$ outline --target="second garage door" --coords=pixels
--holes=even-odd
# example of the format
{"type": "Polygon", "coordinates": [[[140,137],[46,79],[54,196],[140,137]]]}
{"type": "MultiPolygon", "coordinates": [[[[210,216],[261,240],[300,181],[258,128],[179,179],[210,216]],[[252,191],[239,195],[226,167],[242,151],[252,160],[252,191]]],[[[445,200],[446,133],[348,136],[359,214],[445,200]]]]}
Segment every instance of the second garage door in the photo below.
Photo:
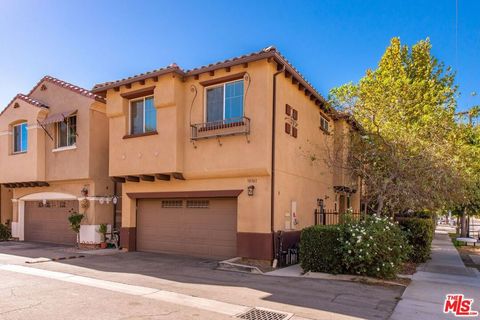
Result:
{"type": "Polygon", "coordinates": [[[236,214],[237,203],[236,199],[173,199],[169,200],[151,199],[142,199],[138,201],[137,218],[137,250],[149,252],[164,252],[212,258],[227,258],[236,256],[237,212],[236,214]]]}
{"type": "Polygon", "coordinates": [[[76,242],[76,235],[71,229],[68,221],[69,211],[70,210],[78,211],[78,201],[50,201],[43,205],[43,203],[35,201],[25,202],[25,222],[24,229],[26,241],[35,241],[61,244],[74,245],[76,242]]]}

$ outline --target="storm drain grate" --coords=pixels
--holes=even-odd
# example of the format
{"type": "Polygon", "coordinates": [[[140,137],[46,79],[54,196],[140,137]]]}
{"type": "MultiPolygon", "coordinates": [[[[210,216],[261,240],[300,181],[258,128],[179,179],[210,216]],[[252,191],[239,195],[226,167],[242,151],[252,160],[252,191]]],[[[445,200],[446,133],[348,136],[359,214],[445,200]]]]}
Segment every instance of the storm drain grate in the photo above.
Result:
{"type": "Polygon", "coordinates": [[[237,318],[248,320],[285,320],[289,319],[292,315],[292,314],[280,312],[262,308],[255,308],[251,309],[245,313],[238,315],[237,318]]]}

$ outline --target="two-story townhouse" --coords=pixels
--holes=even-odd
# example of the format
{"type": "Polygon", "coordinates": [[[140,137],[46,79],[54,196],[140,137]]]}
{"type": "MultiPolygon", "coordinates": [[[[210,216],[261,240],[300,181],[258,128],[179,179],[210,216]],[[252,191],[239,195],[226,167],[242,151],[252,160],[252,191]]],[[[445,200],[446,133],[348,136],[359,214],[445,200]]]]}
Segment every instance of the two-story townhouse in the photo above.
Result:
{"type": "Polygon", "coordinates": [[[12,219],[12,235],[20,240],[68,244],[75,244],[77,235],[70,229],[68,217],[71,212],[85,213],[80,232],[80,242],[87,244],[99,244],[100,236],[97,231],[99,223],[113,224],[114,215],[112,200],[114,184],[108,176],[108,120],[105,114],[106,105],[103,98],[79,87],[49,76],[44,76],[28,95],[19,94],[12,100],[0,115],[0,181],[3,190],[10,190],[11,206],[2,211],[2,219],[12,219]]]}
{"type": "Polygon", "coordinates": [[[91,91],[106,98],[109,123],[109,175],[116,181],[122,183],[122,217],[121,242],[124,249],[152,252],[166,252],[218,258],[238,256],[259,259],[273,259],[276,235],[279,230],[289,236],[298,238],[301,229],[314,223],[314,212],[320,206],[333,210],[341,199],[349,199],[349,205],[358,211],[359,199],[355,186],[334,185],[341,180],[336,178],[334,166],[328,164],[328,155],[334,148],[334,136],[337,126],[343,128],[348,123],[330,108],[324,99],[274,47],[262,51],[187,71],[175,65],[116,81],[96,85],[91,91]]]}

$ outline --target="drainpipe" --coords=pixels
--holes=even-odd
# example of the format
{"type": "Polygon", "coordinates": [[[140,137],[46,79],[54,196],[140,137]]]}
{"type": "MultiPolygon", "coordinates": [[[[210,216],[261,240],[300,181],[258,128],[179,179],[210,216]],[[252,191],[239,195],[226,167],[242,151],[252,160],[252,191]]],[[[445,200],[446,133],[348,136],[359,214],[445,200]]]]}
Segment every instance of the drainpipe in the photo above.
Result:
{"type": "MultiPolygon", "coordinates": [[[[116,213],[117,209],[118,201],[117,204],[114,204],[113,207],[113,215],[112,232],[116,227],[116,213]]],[[[113,191],[114,196],[116,197],[117,193],[117,182],[114,182],[114,186],[113,191]]],[[[117,197],[117,202],[118,200],[118,198],[117,197]]]]}
{"type": "Polygon", "coordinates": [[[274,255],[273,267],[276,267],[278,260],[278,253],[275,249],[275,240],[274,235],[275,237],[274,211],[275,189],[274,190],[275,182],[275,145],[276,123],[276,77],[285,71],[285,66],[283,65],[281,70],[275,72],[273,76],[273,80],[272,113],[272,148],[271,171],[271,223],[272,243],[272,247],[274,255]]]}

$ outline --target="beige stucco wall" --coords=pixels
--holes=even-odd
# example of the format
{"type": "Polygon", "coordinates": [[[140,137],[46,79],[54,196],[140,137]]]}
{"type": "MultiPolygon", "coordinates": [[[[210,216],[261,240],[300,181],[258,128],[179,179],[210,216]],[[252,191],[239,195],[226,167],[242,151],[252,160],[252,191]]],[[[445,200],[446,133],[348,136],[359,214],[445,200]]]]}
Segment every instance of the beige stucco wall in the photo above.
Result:
{"type": "MultiPolygon", "coordinates": [[[[110,120],[110,176],[119,176],[181,172],[187,180],[125,182],[123,186],[122,205],[122,227],[136,227],[135,200],[128,197],[127,193],[239,189],[245,190],[238,198],[238,232],[270,233],[271,159],[272,137],[271,133],[273,76],[277,66],[272,62],[262,60],[244,65],[234,66],[229,70],[223,69],[215,70],[214,74],[207,72],[199,75],[198,79],[189,76],[183,81],[176,75],[169,74],[160,76],[157,82],[147,79],[143,85],[138,82],[132,84],[130,88],[121,85],[119,90],[109,89],[107,93],[107,114],[110,120]],[[247,137],[240,135],[194,141],[190,140],[190,124],[205,122],[205,89],[200,82],[246,72],[250,82],[245,81],[245,116],[251,118],[251,134],[247,137]],[[158,135],[154,135],[123,139],[128,133],[128,115],[129,101],[120,95],[155,85],[154,100],[157,111],[157,125],[158,135]],[[247,186],[255,184],[255,193],[253,197],[247,196],[247,186]]],[[[292,201],[297,203],[298,224],[293,228],[298,230],[314,223],[314,213],[318,198],[323,199],[327,209],[334,210],[335,195],[333,187],[335,171],[326,159],[333,151],[334,120],[330,119],[331,135],[324,134],[320,129],[320,108],[282,74],[279,74],[277,86],[275,197],[275,230],[288,230],[286,213],[290,214],[292,201]],[[294,138],[284,133],[286,102],[299,111],[298,138],[294,138]]]]}
{"type": "Polygon", "coordinates": [[[269,76],[266,61],[249,64],[248,70],[242,66],[232,67],[230,72],[223,70],[216,71],[214,77],[203,73],[197,81],[192,76],[184,82],[177,76],[170,74],[160,76],[157,83],[148,79],[144,85],[135,82],[129,90],[123,85],[118,93],[112,89],[107,92],[107,114],[110,119],[110,176],[117,176],[178,172],[182,172],[187,179],[236,176],[243,176],[254,172],[263,174],[269,170],[269,151],[270,142],[268,138],[271,128],[269,119],[271,112],[268,91],[269,76]],[[204,123],[204,99],[205,89],[200,82],[246,71],[247,70],[252,80],[245,101],[245,115],[251,119],[251,134],[247,140],[245,136],[224,137],[217,141],[216,139],[200,140],[194,143],[190,141],[190,123],[204,123]],[[122,93],[130,92],[155,85],[154,100],[157,111],[157,135],[145,136],[127,139],[122,138],[128,134],[128,114],[129,100],[121,97],[122,93]],[[192,87],[196,88],[197,95],[193,92],[192,87]]]}
{"type": "MultiPolygon", "coordinates": [[[[324,133],[320,128],[320,108],[304,94],[304,90],[299,90],[297,85],[292,84],[291,79],[280,74],[277,78],[276,144],[275,181],[275,230],[288,230],[292,208],[292,202],[296,202],[297,210],[297,220],[298,224],[293,226],[297,231],[305,227],[314,224],[314,211],[317,207],[317,199],[323,199],[326,209],[334,209],[333,170],[327,161],[333,146],[333,136],[324,133]],[[285,110],[286,103],[298,111],[297,129],[297,139],[285,132],[286,115],[285,110]]],[[[330,122],[333,127],[333,120],[323,114],[330,122]]]]}
{"type": "Polygon", "coordinates": [[[1,215],[0,223],[4,224],[8,221],[12,222],[13,216],[13,212],[12,201],[11,201],[13,193],[11,189],[6,188],[2,186],[0,186],[0,193],[1,191],[0,200],[0,217],[1,215]]]}
{"type": "Polygon", "coordinates": [[[12,105],[3,112],[0,117],[0,148],[1,152],[0,157],[0,183],[26,181],[45,181],[45,135],[42,129],[37,125],[37,120],[43,120],[48,113],[48,109],[36,107],[18,98],[13,101],[12,105]],[[28,149],[26,153],[13,154],[13,125],[23,122],[27,122],[28,144],[28,149]],[[18,108],[13,107],[18,102],[18,108]]]}
{"type": "Polygon", "coordinates": [[[148,79],[144,85],[135,84],[129,89],[122,87],[119,91],[109,90],[107,96],[107,114],[110,119],[110,175],[116,176],[180,172],[185,176],[185,181],[178,180],[134,183],[130,182],[123,184],[122,211],[122,227],[135,227],[135,200],[131,200],[126,194],[132,192],[148,192],[239,189],[246,190],[238,197],[238,232],[270,233],[270,180],[271,120],[271,94],[271,79],[266,61],[250,63],[248,69],[241,66],[232,67],[230,72],[218,69],[212,77],[209,73],[200,75],[199,79],[189,78],[184,82],[170,74],[160,77],[157,83],[148,79]],[[204,123],[204,110],[205,89],[200,82],[245,72],[247,71],[251,80],[245,100],[245,115],[251,119],[251,134],[247,137],[243,135],[223,137],[216,139],[199,140],[194,143],[190,141],[190,123],[204,123]],[[120,94],[155,85],[154,102],[157,109],[157,135],[123,139],[128,132],[128,100],[121,98],[120,94]],[[255,195],[251,197],[247,196],[247,186],[255,184],[255,195]]]}
{"type": "MultiPolygon", "coordinates": [[[[45,80],[29,96],[47,105],[48,109],[35,107],[17,98],[20,108],[9,107],[0,117],[0,150],[9,150],[0,154],[0,183],[17,182],[44,181],[49,183],[49,187],[13,188],[11,197],[18,200],[25,196],[43,192],[63,193],[82,198],[81,191],[83,187],[87,187],[89,191],[89,208],[85,211],[86,217],[81,224],[113,223],[113,204],[100,204],[97,197],[113,196],[113,183],[108,175],[108,120],[105,114],[105,104],[45,80]],[[46,125],[46,130],[53,137],[53,141],[37,123],[50,115],[73,110],[77,110],[77,130],[76,147],[63,150],[56,150],[55,140],[56,136],[55,124],[46,125]],[[22,120],[27,120],[29,126],[28,133],[28,150],[25,154],[12,155],[10,149],[12,144],[11,125],[22,120]]],[[[15,202],[10,205],[13,221],[18,222],[18,206],[15,202]]],[[[2,201],[2,211],[6,202],[2,201]]],[[[80,212],[84,211],[80,206],[80,212]]]]}

